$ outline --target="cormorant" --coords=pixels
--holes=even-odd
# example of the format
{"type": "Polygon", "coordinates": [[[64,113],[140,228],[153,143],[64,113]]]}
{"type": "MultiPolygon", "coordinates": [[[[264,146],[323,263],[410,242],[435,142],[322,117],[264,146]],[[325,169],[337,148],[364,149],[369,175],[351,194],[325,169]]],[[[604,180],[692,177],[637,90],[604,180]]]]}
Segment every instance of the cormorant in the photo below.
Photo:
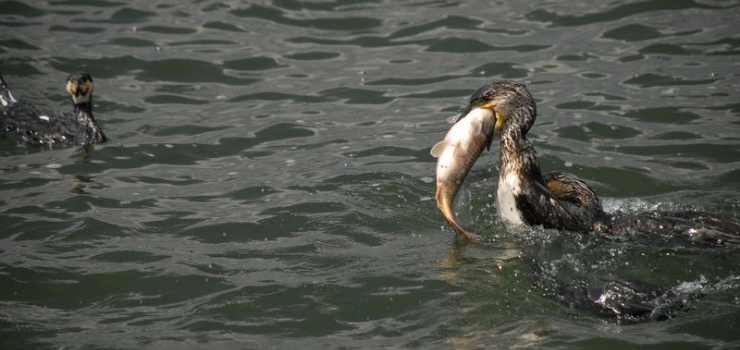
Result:
{"type": "MultiPolygon", "coordinates": [[[[507,80],[487,84],[476,91],[471,97],[468,105],[446,137],[432,149],[432,155],[439,156],[437,172],[438,177],[437,190],[438,205],[448,223],[455,223],[450,206],[469,169],[487,142],[491,142],[494,134],[500,134],[500,162],[497,193],[497,206],[499,218],[510,223],[586,233],[593,232],[619,235],[632,232],[639,232],[688,236],[695,240],[740,243],[740,225],[727,221],[709,213],[688,211],[672,212],[649,212],[632,215],[619,213],[611,214],[604,212],[596,194],[584,181],[572,175],[556,172],[542,176],[534,147],[525,136],[536,120],[536,104],[531,94],[524,84],[515,81],[507,80]],[[466,123],[470,125],[455,132],[456,125],[466,123]],[[563,204],[560,200],[576,205],[578,211],[563,204]],[[457,176],[440,179],[440,174],[453,174],[457,176]],[[441,157],[445,150],[456,157],[441,157]],[[452,144],[448,139],[453,139],[459,143],[452,144]]],[[[475,236],[451,224],[457,233],[467,238],[475,236]]]]}
{"type": "MultiPolygon", "coordinates": [[[[445,219],[458,235],[470,239],[476,236],[463,229],[455,220],[451,206],[458,190],[476,159],[490,143],[497,132],[500,136],[500,162],[497,195],[497,206],[499,217],[508,223],[587,233],[593,232],[614,235],[634,233],[658,234],[669,237],[687,237],[695,241],[718,243],[730,242],[740,244],[740,225],[727,221],[709,213],[688,211],[664,212],[649,212],[634,214],[608,213],[604,211],[597,195],[590,186],[574,175],[558,172],[542,175],[535,150],[526,135],[536,119],[536,106],[533,97],[523,84],[513,81],[500,81],[483,86],[473,94],[468,105],[443,140],[432,148],[432,155],[438,157],[437,170],[437,203],[445,219]]],[[[549,273],[536,261],[525,258],[537,285],[572,307],[591,310],[603,317],[613,317],[623,322],[638,322],[643,320],[668,318],[676,310],[685,306],[679,301],[672,301],[671,292],[653,284],[605,278],[591,278],[580,280],[577,284],[561,280],[549,273]]]]}
{"type": "Polygon", "coordinates": [[[5,80],[0,75],[0,102],[3,107],[0,117],[0,135],[17,135],[27,144],[43,147],[54,148],[76,145],[96,144],[105,142],[107,138],[94,119],[92,110],[94,85],[92,78],[87,72],[72,73],[67,79],[66,90],[72,97],[74,108],[74,114],[63,113],[32,103],[14,98],[5,80]]]}

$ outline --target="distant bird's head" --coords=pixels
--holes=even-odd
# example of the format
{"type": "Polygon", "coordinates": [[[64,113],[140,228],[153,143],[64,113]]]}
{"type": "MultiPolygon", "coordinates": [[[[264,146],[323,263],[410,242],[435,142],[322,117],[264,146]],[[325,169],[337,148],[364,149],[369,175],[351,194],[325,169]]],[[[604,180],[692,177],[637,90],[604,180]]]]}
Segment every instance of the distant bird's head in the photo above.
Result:
{"type": "Polygon", "coordinates": [[[66,88],[68,92],[72,97],[75,105],[90,103],[92,99],[92,95],[94,88],[93,79],[88,73],[82,72],[78,72],[70,75],[67,79],[67,83],[66,88]]]}

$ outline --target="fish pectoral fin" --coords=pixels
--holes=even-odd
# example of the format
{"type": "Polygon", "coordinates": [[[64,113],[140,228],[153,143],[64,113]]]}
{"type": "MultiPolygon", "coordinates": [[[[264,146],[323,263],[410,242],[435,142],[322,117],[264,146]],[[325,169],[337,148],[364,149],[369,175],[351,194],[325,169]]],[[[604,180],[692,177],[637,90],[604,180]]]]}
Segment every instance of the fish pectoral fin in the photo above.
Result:
{"type": "Polygon", "coordinates": [[[438,158],[443,152],[447,146],[447,142],[443,140],[434,145],[431,150],[430,153],[433,157],[438,158]]]}

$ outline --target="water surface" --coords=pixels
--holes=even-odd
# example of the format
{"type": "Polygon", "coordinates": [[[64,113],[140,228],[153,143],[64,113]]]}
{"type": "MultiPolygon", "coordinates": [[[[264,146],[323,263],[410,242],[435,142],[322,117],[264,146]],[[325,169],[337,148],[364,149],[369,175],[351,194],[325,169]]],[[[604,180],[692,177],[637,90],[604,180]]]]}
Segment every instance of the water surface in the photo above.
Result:
{"type": "Polygon", "coordinates": [[[62,83],[69,72],[86,69],[95,79],[95,115],[112,141],[87,153],[78,148],[39,152],[4,139],[0,150],[0,347],[10,349],[333,348],[512,348],[652,348],[730,349],[740,347],[740,250],[651,240],[582,236],[536,229],[512,230],[497,222],[494,203],[497,146],[483,156],[471,173],[458,209],[464,225],[484,235],[480,242],[460,247],[439,215],[433,200],[435,162],[428,151],[450,128],[445,119],[459,112],[476,88],[494,80],[514,79],[527,83],[538,102],[538,121],[530,133],[544,171],[564,170],[585,178],[603,198],[607,210],[707,210],[736,220],[740,204],[739,3],[735,1],[550,1],[489,2],[485,1],[297,1],[223,2],[209,0],[190,2],[144,1],[62,1],[40,2],[0,1],[0,70],[17,96],[71,111],[62,83]],[[648,281],[670,290],[688,306],[669,320],[632,325],[608,321],[560,303],[533,282],[524,258],[534,258],[558,276],[576,283],[596,276],[648,281]]]}

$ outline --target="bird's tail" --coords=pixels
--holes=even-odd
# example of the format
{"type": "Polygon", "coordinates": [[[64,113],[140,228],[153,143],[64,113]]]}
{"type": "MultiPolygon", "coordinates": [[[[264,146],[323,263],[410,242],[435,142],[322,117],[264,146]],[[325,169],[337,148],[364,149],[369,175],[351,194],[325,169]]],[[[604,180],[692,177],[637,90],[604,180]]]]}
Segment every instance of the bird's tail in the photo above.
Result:
{"type": "Polygon", "coordinates": [[[11,104],[16,102],[15,98],[13,97],[11,92],[6,82],[2,76],[1,74],[0,77],[0,104],[2,104],[2,106],[7,106],[11,104]]]}

